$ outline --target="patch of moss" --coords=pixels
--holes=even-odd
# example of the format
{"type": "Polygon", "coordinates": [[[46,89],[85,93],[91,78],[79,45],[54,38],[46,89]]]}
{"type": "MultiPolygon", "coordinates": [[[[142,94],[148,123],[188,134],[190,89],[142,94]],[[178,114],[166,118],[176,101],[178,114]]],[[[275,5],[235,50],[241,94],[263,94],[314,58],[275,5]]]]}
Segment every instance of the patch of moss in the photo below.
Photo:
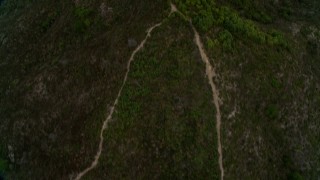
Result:
{"type": "Polygon", "coordinates": [[[7,170],[8,166],[7,160],[4,159],[0,157],[0,174],[5,172],[7,170]]]}

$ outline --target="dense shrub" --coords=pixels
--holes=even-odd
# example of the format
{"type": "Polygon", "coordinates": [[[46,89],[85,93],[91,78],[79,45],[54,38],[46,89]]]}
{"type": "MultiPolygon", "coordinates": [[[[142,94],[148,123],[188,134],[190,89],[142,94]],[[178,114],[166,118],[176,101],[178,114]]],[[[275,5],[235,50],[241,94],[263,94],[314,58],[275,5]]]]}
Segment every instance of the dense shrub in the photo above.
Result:
{"type": "Polygon", "coordinates": [[[264,43],[265,41],[265,34],[254,25],[252,21],[246,20],[242,18],[235,12],[228,8],[224,7],[223,7],[218,10],[218,11],[220,19],[219,18],[218,25],[222,26],[226,29],[233,33],[240,33],[253,40],[260,43],[264,43]]]}
{"type": "MultiPolygon", "coordinates": [[[[236,11],[230,8],[224,6],[220,7],[216,7],[214,0],[175,0],[175,4],[176,2],[180,11],[188,16],[192,19],[193,23],[197,28],[203,32],[207,32],[214,27],[221,27],[226,30],[224,36],[228,31],[229,35],[225,37],[231,37],[234,35],[239,35],[248,39],[252,40],[257,43],[279,46],[283,47],[288,48],[288,44],[282,34],[274,31],[269,34],[263,31],[250,20],[242,18],[236,11]]],[[[254,17],[261,19],[266,22],[270,22],[273,20],[268,15],[262,12],[253,14],[254,17]]],[[[231,40],[226,41],[225,38],[223,42],[224,48],[228,49],[231,47],[230,42],[231,40]]],[[[248,8],[252,6],[252,1],[246,0],[237,0],[242,3],[248,4],[248,8]]]]}
{"type": "Polygon", "coordinates": [[[232,45],[233,41],[233,37],[231,33],[227,30],[223,30],[225,31],[220,32],[218,38],[219,41],[222,45],[223,49],[227,51],[231,51],[233,49],[232,45]]]}
{"type": "Polygon", "coordinates": [[[268,44],[271,45],[279,46],[283,47],[287,49],[289,48],[288,42],[287,41],[283,35],[283,34],[277,31],[273,30],[270,34],[269,33],[267,37],[268,39],[268,44]]]}
{"type": "Polygon", "coordinates": [[[94,12],[90,9],[83,7],[76,7],[74,11],[75,20],[74,24],[74,28],[77,33],[84,33],[90,26],[92,22],[91,23],[90,17],[93,13],[94,12]]]}
{"type": "Polygon", "coordinates": [[[207,46],[209,49],[213,49],[217,47],[219,45],[219,41],[217,39],[213,40],[209,38],[207,38],[207,46]]]}

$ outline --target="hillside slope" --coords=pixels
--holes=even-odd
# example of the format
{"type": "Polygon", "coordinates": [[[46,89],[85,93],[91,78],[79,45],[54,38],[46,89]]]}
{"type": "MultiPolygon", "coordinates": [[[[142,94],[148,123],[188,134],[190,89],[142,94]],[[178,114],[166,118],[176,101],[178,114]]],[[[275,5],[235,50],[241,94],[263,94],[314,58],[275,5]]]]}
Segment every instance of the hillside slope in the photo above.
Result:
{"type": "Polygon", "coordinates": [[[74,179],[97,159],[95,166],[83,174],[83,179],[274,179],[320,179],[320,22],[320,3],[316,0],[285,1],[263,0],[238,0],[234,1],[206,0],[141,1],[136,0],[80,1],[39,1],[5,0],[0,3],[0,179],[74,179]],[[196,43],[193,27],[198,31],[210,64],[206,65],[196,43]],[[208,76],[208,65],[214,68],[215,74],[208,76]],[[148,36],[147,29],[161,22],[148,36]],[[180,13],[171,11],[171,3],[175,4],[180,13]],[[144,38],[146,42],[139,51],[135,51],[144,38]],[[95,157],[99,148],[100,139],[102,150],[99,157],[95,157]],[[134,57],[128,70],[128,62],[134,51],[134,57]],[[108,124],[103,132],[100,131],[107,118],[108,124]],[[212,91],[212,83],[217,91],[212,91]]]}

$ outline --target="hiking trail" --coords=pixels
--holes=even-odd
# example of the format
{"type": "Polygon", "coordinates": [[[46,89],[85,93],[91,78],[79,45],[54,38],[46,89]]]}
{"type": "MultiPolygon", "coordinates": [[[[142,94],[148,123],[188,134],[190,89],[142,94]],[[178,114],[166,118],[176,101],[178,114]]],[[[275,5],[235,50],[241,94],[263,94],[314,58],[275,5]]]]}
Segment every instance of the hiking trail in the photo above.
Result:
{"type": "Polygon", "coordinates": [[[221,180],[225,179],[224,178],[223,158],[222,152],[221,135],[221,114],[219,100],[219,93],[217,88],[213,81],[213,78],[216,76],[214,68],[211,65],[208,57],[205,52],[204,48],[199,35],[195,28],[192,25],[193,30],[195,34],[195,41],[199,49],[201,57],[203,61],[206,65],[206,74],[208,78],[209,83],[211,87],[213,97],[213,101],[216,109],[216,126],[218,142],[219,163],[219,166],[221,174],[221,180]]]}
{"type": "MultiPolygon", "coordinates": [[[[222,152],[221,133],[221,117],[219,93],[217,88],[213,81],[213,79],[216,75],[215,70],[212,66],[203,46],[200,36],[198,32],[192,23],[190,19],[189,21],[190,23],[195,37],[194,41],[198,48],[201,56],[202,61],[205,63],[206,67],[206,75],[208,78],[208,82],[211,87],[213,98],[213,102],[215,106],[216,110],[216,126],[218,142],[219,163],[219,165],[221,176],[221,180],[225,179],[224,178],[223,156],[222,152]]],[[[191,18],[188,18],[182,13],[178,10],[174,4],[171,4],[171,8],[173,12],[177,12],[185,18],[189,19],[191,18]]]]}
{"type": "MultiPolygon", "coordinates": [[[[146,32],[147,32],[147,34],[145,38],[133,52],[131,55],[129,60],[127,64],[127,70],[124,77],[123,82],[115,100],[110,110],[110,112],[108,116],[104,122],[103,123],[100,133],[100,140],[98,150],[94,158],[94,160],[89,167],[88,167],[79,173],[77,175],[75,179],[75,180],[79,180],[86,174],[97,166],[99,162],[99,159],[101,155],[103,149],[103,145],[104,137],[103,135],[108,126],[108,124],[111,120],[119,99],[122,93],[122,91],[127,81],[129,72],[130,72],[131,62],[133,61],[136,54],[138,52],[144,47],[144,45],[148,39],[151,35],[152,31],[156,28],[162,25],[162,22],[156,24],[148,29],[146,32]]],[[[175,11],[171,9],[169,16],[175,11]]]]}

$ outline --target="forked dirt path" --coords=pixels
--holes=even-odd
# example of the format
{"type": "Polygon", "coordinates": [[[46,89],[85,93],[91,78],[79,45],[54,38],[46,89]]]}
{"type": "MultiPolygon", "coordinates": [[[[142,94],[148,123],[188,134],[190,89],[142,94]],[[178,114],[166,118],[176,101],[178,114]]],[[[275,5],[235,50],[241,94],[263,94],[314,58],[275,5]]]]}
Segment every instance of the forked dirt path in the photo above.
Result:
{"type": "MultiPolygon", "coordinates": [[[[221,176],[221,180],[225,179],[224,178],[223,156],[222,152],[221,133],[221,114],[219,100],[219,93],[217,88],[213,81],[213,79],[216,75],[215,70],[212,66],[203,46],[203,44],[200,37],[198,32],[191,22],[191,20],[189,20],[193,30],[195,37],[195,43],[197,46],[199,50],[201,57],[202,61],[205,63],[206,67],[206,76],[207,74],[209,84],[211,87],[213,98],[213,102],[215,106],[216,110],[216,126],[218,141],[219,164],[219,165],[221,176]]],[[[190,19],[183,14],[179,11],[178,10],[174,4],[171,4],[171,8],[173,12],[177,12],[185,18],[190,19]]]]}
{"type": "MultiPolygon", "coordinates": [[[[144,45],[148,39],[151,35],[152,31],[156,28],[162,25],[162,22],[161,22],[157,24],[156,24],[148,29],[147,32],[147,34],[145,38],[133,52],[131,55],[129,60],[127,64],[127,70],[124,77],[123,82],[116,98],[110,110],[110,112],[108,116],[104,122],[100,132],[100,140],[98,150],[91,165],[82,171],[76,176],[75,180],[79,180],[90,171],[95,168],[98,164],[99,163],[99,159],[101,155],[103,149],[103,145],[104,137],[103,135],[105,130],[107,129],[108,125],[111,120],[116,107],[118,103],[119,97],[121,96],[122,92],[123,89],[127,81],[129,72],[130,72],[131,62],[133,61],[136,54],[138,52],[144,47],[144,45]]],[[[174,11],[172,8],[171,11],[169,15],[170,16],[174,11]]]]}
{"type": "MultiPolygon", "coordinates": [[[[195,38],[195,42],[199,50],[201,57],[202,61],[206,64],[206,74],[208,78],[208,81],[212,91],[213,96],[213,100],[216,110],[216,124],[218,140],[219,165],[221,174],[221,180],[225,179],[224,178],[223,157],[222,153],[221,136],[221,116],[219,100],[219,93],[216,86],[213,81],[216,74],[214,69],[211,65],[208,57],[203,46],[201,39],[198,32],[190,21],[190,23],[194,32],[195,38]]],[[[123,82],[116,98],[110,110],[110,112],[107,118],[103,123],[100,133],[100,140],[98,150],[91,165],[76,175],[75,180],[79,180],[90,171],[98,165],[101,154],[103,149],[103,145],[104,137],[103,135],[108,126],[108,124],[111,120],[119,99],[122,93],[122,91],[127,81],[129,72],[130,72],[131,62],[133,61],[136,54],[138,52],[143,48],[146,42],[151,35],[152,31],[156,28],[162,25],[162,22],[151,27],[147,30],[147,34],[145,38],[133,52],[129,60],[127,66],[127,70],[123,82]]],[[[169,16],[173,13],[177,12],[185,18],[187,17],[179,11],[174,4],[171,4],[171,11],[169,16]]]]}

